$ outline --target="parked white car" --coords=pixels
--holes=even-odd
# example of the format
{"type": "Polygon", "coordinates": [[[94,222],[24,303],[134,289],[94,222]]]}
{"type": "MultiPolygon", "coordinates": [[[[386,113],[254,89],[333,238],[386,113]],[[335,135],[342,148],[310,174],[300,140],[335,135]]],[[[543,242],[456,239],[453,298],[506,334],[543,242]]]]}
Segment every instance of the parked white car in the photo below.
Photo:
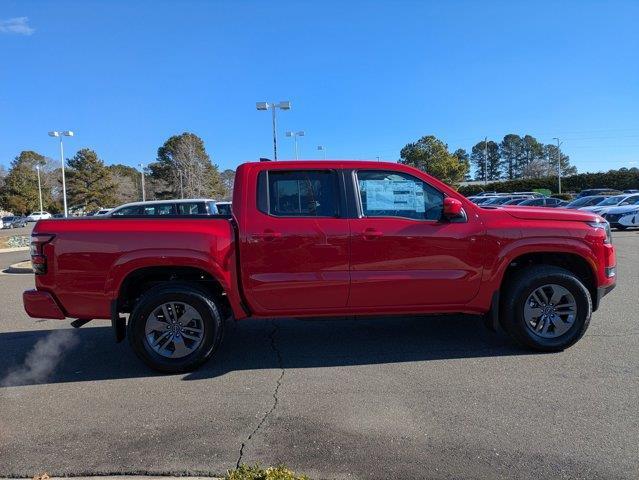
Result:
{"type": "Polygon", "coordinates": [[[612,207],[602,214],[602,217],[607,220],[611,227],[623,230],[630,227],[639,227],[639,204],[637,205],[633,205],[612,207]]]}
{"type": "Polygon", "coordinates": [[[49,212],[43,211],[35,211],[28,215],[27,220],[29,222],[36,222],[40,220],[49,219],[53,216],[49,212]]]}
{"type": "Polygon", "coordinates": [[[580,210],[584,210],[600,214],[600,215],[606,212],[611,208],[618,206],[634,205],[639,204],[639,194],[626,194],[622,195],[617,195],[607,198],[596,205],[584,207],[580,208],[580,210]]]}

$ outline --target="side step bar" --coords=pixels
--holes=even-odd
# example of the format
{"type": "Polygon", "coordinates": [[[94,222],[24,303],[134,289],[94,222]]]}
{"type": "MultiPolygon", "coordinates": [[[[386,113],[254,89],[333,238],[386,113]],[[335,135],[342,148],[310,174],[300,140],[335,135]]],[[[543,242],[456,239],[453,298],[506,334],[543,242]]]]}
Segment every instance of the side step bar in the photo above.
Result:
{"type": "Polygon", "coordinates": [[[92,320],[93,319],[77,319],[71,322],[71,326],[76,329],[81,327],[92,320]]]}

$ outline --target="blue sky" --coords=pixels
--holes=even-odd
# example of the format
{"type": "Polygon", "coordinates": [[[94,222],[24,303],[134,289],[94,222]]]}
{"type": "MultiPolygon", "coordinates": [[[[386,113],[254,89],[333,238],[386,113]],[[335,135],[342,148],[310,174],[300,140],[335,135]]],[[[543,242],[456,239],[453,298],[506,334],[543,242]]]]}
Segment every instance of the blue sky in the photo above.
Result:
{"type": "Polygon", "coordinates": [[[73,129],[77,136],[66,143],[68,157],[81,147],[92,147],[108,163],[138,164],[154,161],[158,147],[172,134],[190,130],[202,137],[213,160],[223,168],[233,168],[244,161],[272,155],[270,113],[255,111],[255,101],[290,100],[294,109],[279,114],[280,157],[293,157],[293,143],[283,135],[285,130],[306,130],[301,146],[303,158],[318,158],[317,144],[326,145],[329,158],[376,158],[395,160],[404,144],[431,133],[447,142],[451,151],[460,147],[468,149],[485,136],[498,141],[507,133],[531,134],[547,144],[557,135],[580,172],[639,165],[639,2],[532,2],[271,1],[52,1],[3,1],[0,7],[0,163],[6,166],[24,148],[57,158],[57,144],[45,134],[51,129],[73,129]]]}

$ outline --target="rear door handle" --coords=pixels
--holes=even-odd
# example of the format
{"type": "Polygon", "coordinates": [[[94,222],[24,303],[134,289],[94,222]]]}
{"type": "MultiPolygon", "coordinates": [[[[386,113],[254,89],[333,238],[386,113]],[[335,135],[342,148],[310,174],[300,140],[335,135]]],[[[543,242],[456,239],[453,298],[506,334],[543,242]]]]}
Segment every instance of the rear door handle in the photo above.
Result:
{"type": "Polygon", "coordinates": [[[279,238],[283,235],[279,232],[276,232],[272,230],[266,230],[262,233],[258,233],[252,234],[252,238],[258,240],[272,240],[276,238],[279,238]]]}
{"type": "Polygon", "coordinates": [[[363,233],[364,238],[367,239],[372,240],[384,236],[383,232],[378,230],[374,228],[367,228],[363,233]]]}

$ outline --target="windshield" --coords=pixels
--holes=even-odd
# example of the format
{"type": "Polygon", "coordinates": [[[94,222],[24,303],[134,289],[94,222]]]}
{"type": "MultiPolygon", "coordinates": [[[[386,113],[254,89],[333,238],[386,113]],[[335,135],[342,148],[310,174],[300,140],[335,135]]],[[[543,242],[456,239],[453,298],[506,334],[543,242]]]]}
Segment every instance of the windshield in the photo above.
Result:
{"type": "Polygon", "coordinates": [[[624,196],[615,196],[606,199],[603,201],[597,204],[597,206],[607,206],[616,205],[622,202],[626,197],[624,196]]]}
{"type": "Polygon", "coordinates": [[[591,205],[594,200],[604,198],[602,197],[582,197],[571,202],[566,206],[571,207],[579,207],[584,206],[591,205]]]}

